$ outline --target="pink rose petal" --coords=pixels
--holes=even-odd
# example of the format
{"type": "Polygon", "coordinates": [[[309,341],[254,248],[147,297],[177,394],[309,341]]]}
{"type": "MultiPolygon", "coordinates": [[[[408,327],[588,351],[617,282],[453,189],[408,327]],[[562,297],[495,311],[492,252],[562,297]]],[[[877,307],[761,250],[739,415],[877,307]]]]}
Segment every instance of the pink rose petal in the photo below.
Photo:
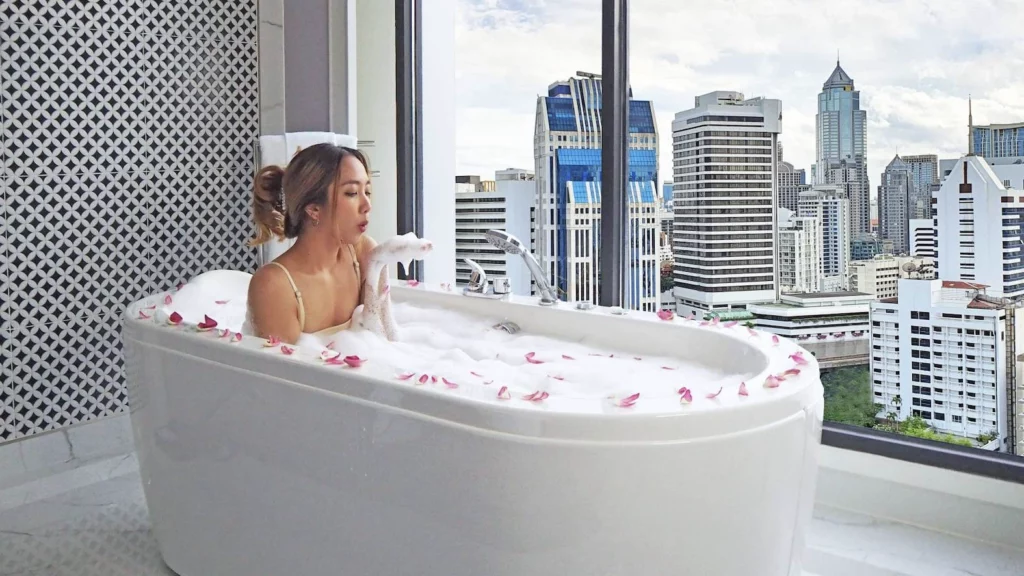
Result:
{"type": "Polygon", "coordinates": [[[688,404],[692,403],[693,399],[691,390],[686,387],[681,387],[678,392],[680,395],[680,404],[688,404]]]}
{"type": "Polygon", "coordinates": [[[640,397],[640,393],[635,393],[627,397],[621,399],[617,401],[617,406],[626,408],[634,406],[636,402],[640,397]]]}
{"type": "Polygon", "coordinates": [[[185,285],[184,283],[180,283],[176,288],[177,291],[180,291],[185,285]]]}
{"type": "Polygon", "coordinates": [[[568,355],[562,354],[562,358],[566,360],[576,360],[573,357],[568,355]]]}
{"type": "Polygon", "coordinates": [[[180,314],[176,312],[172,312],[172,314],[168,318],[168,323],[172,325],[178,325],[182,322],[183,318],[180,314]]]}
{"type": "Polygon", "coordinates": [[[431,378],[431,382],[436,384],[438,381],[438,379],[436,375],[431,375],[430,380],[431,378]]]}
{"type": "Polygon", "coordinates": [[[483,382],[484,385],[489,385],[493,383],[493,380],[491,380],[483,382]]]}
{"type": "Polygon", "coordinates": [[[243,337],[242,333],[238,332],[237,332],[232,336],[231,341],[231,343],[237,343],[242,341],[243,337]]]}
{"type": "Polygon", "coordinates": [[[280,348],[281,352],[286,355],[291,355],[294,353],[295,349],[286,345],[282,345],[280,348]]]}
{"type": "Polygon", "coordinates": [[[662,366],[661,369],[664,370],[670,370],[668,371],[676,370],[676,368],[666,366],[662,366]]]}
{"type": "Polygon", "coordinates": [[[507,400],[511,398],[509,391],[507,386],[502,386],[499,391],[497,395],[498,399],[507,400]]]}
{"type": "Polygon", "coordinates": [[[396,374],[396,379],[404,381],[410,380],[415,374],[416,373],[410,372],[409,373],[405,373],[397,375],[396,374]]]}
{"type": "Polygon", "coordinates": [[[138,315],[138,319],[149,319],[152,317],[141,310],[140,310],[138,315]]]}
{"type": "Polygon", "coordinates": [[[713,325],[718,325],[720,321],[720,317],[716,316],[712,318],[711,323],[713,325]]]}
{"type": "Polygon", "coordinates": [[[227,338],[231,335],[231,331],[230,330],[225,328],[226,329],[221,329],[218,334],[218,338],[227,338]]]}
{"type": "Polygon", "coordinates": [[[430,377],[426,374],[422,374],[418,379],[418,383],[422,385],[427,383],[430,377]]]}
{"type": "Polygon", "coordinates": [[[749,336],[754,337],[758,337],[759,335],[757,331],[748,327],[747,329],[748,331],[749,336]]]}
{"type": "Polygon", "coordinates": [[[773,334],[771,339],[773,344],[773,345],[777,346],[780,344],[780,340],[778,336],[773,334]]]}
{"type": "Polygon", "coordinates": [[[549,376],[555,380],[564,381],[564,377],[562,376],[549,376]]]}
{"type": "Polygon", "coordinates": [[[792,376],[797,376],[801,373],[800,369],[795,368],[791,368],[781,373],[778,377],[781,380],[785,380],[792,376]]]}
{"type": "Polygon", "coordinates": [[[535,352],[530,352],[525,355],[525,357],[526,361],[531,364],[542,364],[545,362],[538,360],[534,359],[535,352]]]}
{"type": "Polygon", "coordinates": [[[445,378],[442,378],[443,383],[450,389],[458,388],[460,386],[456,383],[451,381],[445,378]]]}
{"type": "Polygon", "coordinates": [[[664,321],[670,321],[674,319],[675,313],[670,310],[665,309],[657,311],[658,318],[664,321]]]}
{"type": "Polygon", "coordinates": [[[790,355],[789,358],[793,360],[797,365],[807,365],[808,363],[802,352],[799,351],[790,355]]]}
{"type": "Polygon", "coordinates": [[[275,347],[281,344],[281,340],[277,337],[272,335],[264,341],[263,346],[266,347],[275,347]]]}
{"type": "Polygon", "coordinates": [[[406,281],[406,285],[410,287],[416,287],[420,284],[419,280],[411,279],[406,281]]]}
{"type": "Polygon", "coordinates": [[[329,350],[334,350],[335,343],[334,341],[330,341],[325,347],[326,348],[329,350]]]}
{"type": "Polygon", "coordinates": [[[217,300],[214,302],[218,305],[224,305],[230,302],[230,300],[217,300]]]}
{"type": "Polygon", "coordinates": [[[641,357],[634,357],[634,360],[639,361],[643,360],[642,359],[641,357]]]}
{"type": "Polygon", "coordinates": [[[779,378],[774,375],[769,375],[766,379],[764,383],[764,388],[778,388],[781,381],[779,378]]]}
{"type": "Polygon", "coordinates": [[[158,307],[156,305],[153,305],[145,307],[145,310],[154,310],[158,307]]]}
{"type": "Polygon", "coordinates": [[[171,295],[169,294],[167,295],[166,295],[164,299],[164,303],[165,305],[169,305],[171,304],[173,300],[171,295]]]}
{"type": "Polygon", "coordinates": [[[523,399],[528,401],[535,402],[539,402],[549,397],[549,393],[545,391],[537,391],[523,397],[523,399]]]}
{"type": "Polygon", "coordinates": [[[748,391],[745,382],[741,382],[740,387],[739,385],[738,395],[741,396],[748,396],[748,391]]]}
{"type": "Polygon", "coordinates": [[[328,349],[326,349],[321,352],[320,357],[322,361],[329,362],[337,359],[341,356],[340,352],[328,349]]]}
{"type": "Polygon", "coordinates": [[[722,326],[726,328],[731,328],[736,326],[737,324],[738,326],[738,321],[731,321],[727,323],[722,326]]]}
{"type": "Polygon", "coordinates": [[[470,374],[477,377],[482,378],[483,378],[483,376],[477,372],[471,371],[470,374]]]}
{"type": "Polygon", "coordinates": [[[713,393],[706,394],[706,398],[710,399],[714,399],[715,398],[722,392],[723,388],[724,387],[720,387],[719,390],[713,393]]]}
{"type": "Polygon", "coordinates": [[[349,355],[351,356],[346,356],[343,360],[345,364],[353,368],[359,368],[365,361],[365,360],[356,355],[349,355]]]}
{"type": "Polygon", "coordinates": [[[700,324],[700,326],[708,326],[712,323],[708,321],[702,321],[700,324]]]}

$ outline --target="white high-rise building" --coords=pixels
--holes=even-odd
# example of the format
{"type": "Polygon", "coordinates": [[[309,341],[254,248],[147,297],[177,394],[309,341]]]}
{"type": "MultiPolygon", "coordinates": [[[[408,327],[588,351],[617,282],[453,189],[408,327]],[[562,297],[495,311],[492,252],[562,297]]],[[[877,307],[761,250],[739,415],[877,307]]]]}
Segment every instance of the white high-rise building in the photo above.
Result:
{"type": "Polygon", "coordinates": [[[1013,358],[1021,317],[998,300],[985,295],[985,286],[965,281],[921,280],[899,280],[898,297],[873,302],[871,306],[872,344],[870,364],[874,401],[882,405],[879,418],[896,411],[900,420],[915,416],[923,419],[938,431],[966,437],[998,433],[1000,449],[1005,450],[1008,433],[1007,370],[1008,355],[1013,358]]]}
{"type": "Polygon", "coordinates": [[[779,208],[779,273],[780,291],[784,293],[813,293],[821,291],[821,269],[822,235],[819,221],[813,217],[797,217],[792,211],[785,208],[779,208]]]}
{"type": "Polygon", "coordinates": [[[822,228],[821,274],[823,291],[830,292],[846,290],[849,286],[847,277],[851,251],[850,203],[846,189],[837,185],[820,185],[801,193],[798,206],[800,217],[816,217],[822,228]]]}
{"type": "Polygon", "coordinates": [[[979,156],[969,155],[961,158],[936,193],[933,215],[936,224],[937,256],[937,273],[939,278],[975,282],[987,285],[989,295],[1012,297],[1024,296],[1024,235],[1021,230],[1024,223],[1024,164],[992,165],[979,156]]]}
{"type": "Polygon", "coordinates": [[[530,242],[535,190],[535,184],[531,170],[508,169],[497,172],[495,181],[480,180],[477,176],[461,176],[456,178],[455,213],[456,284],[461,287],[468,283],[470,268],[464,259],[469,258],[481,266],[489,278],[509,277],[513,294],[528,295],[532,293],[532,278],[521,256],[508,254],[491,245],[483,234],[490,229],[504,230],[526,243],[530,242]]]}
{"type": "Polygon", "coordinates": [[[695,97],[695,108],[677,113],[673,122],[674,201],[675,223],[673,230],[675,259],[674,294],[679,312],[684,314],[743,308],[750,303],[775,301],[778,295],[775,236],[777,221],[777,183],[775,170],[778,138],[781,128],[781,100],[759,98],[745,99],[742,93],[719,91],[695,97]]]}
{"type": "Polygon", "coordinates": [[[910,255],[920,257],[924,257],[935,259],[936,246],[935,227],[933,221],[930,217],[929,219],[913,219],[909,221],[911,249],[910,250],[910,255]]]}

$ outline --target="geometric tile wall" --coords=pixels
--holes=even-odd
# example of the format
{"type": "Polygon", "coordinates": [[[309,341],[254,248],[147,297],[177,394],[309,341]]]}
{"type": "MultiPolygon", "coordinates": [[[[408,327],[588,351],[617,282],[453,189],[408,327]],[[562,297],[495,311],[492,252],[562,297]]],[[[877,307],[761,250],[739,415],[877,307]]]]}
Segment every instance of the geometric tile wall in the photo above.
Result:
{"type": "Polygon", "coordinates": [[[52,430],[127,410],[120,339],[120,317],[126,304],[147,294],[172,287],[208,269],[255,270],[256,252],[244,245],[251,235],[250,192],[253,170],[252,147],[259,133],[258,14],[255,0],[0,0],[0,361],[0,442],[52,430]]]}

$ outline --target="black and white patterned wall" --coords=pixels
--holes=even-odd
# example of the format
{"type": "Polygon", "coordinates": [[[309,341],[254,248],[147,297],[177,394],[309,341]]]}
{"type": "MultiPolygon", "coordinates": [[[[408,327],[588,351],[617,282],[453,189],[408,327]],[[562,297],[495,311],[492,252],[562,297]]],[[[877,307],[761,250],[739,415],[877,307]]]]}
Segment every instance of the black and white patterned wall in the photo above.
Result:
{"type": "Polygon", "coordinates": [[[0,359],[0,443],[124,411],[127,407],[119,327],[124,305],[147,294],[173,287],[208,269],[225,268],[252,271],[256,265],[255,251],[244,246],[252,233],[249,219],[253,153],[260,122],[256,0],[0,0],[0,153],[0,359]]]}

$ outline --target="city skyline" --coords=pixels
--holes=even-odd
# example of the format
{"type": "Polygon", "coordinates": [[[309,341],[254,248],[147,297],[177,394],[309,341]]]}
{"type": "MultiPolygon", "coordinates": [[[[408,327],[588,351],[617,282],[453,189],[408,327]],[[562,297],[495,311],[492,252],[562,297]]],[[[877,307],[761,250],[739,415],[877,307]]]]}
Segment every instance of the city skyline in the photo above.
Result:
{"type": "MultiPolygon", "coordinates": [[[[653,100],[659,134],[669,134],[674,113],[691,108],[695,96],[717,90],[737,90],[747,95],[781,99],[786,160],[809,171],[815,155],[816,97],[834,67],[838,49],[843,68],[856,79],[868,117],[868,174],[876,178],[895,154],[935,154],[942,158],[955,158],[967,151],[967,97],[973,95],[974,124],[1008,123],[1024,119],[1024,103],[1013,95],[1024,92],[1024,79],[1014,74],[1024,41],[1015,36],[1010,23],[1024,19],[1024,6],[1000,0],[976,7],[945,1],[930,4],[866,2],[847,12],[798,0],[765,6],[751,1],[704,5],[697,11],[668,0],[635,0],[631,4],[631,85],[637,98],[653,100]],[[981,40],[963,26],[963,22],[980,20],[992,23],[981,40]],[[800,21],[804,33],[793,34],[793,22],[800,21]]],[[[553,81],[567,79],[579,71],[600,72],[600,12],[596,0],[563,0],[555,4],[538,0],[461,0],[457,9],[456,32],[458,98],[456,103],[457,173],[489,177],[498,168],[531,166],[535,98],[553,81]],[[512,61],[514,74],[496,63],[512,61]]],[[[659,146],[660,171],[671,165],[671,146],[659,146]]]]}

